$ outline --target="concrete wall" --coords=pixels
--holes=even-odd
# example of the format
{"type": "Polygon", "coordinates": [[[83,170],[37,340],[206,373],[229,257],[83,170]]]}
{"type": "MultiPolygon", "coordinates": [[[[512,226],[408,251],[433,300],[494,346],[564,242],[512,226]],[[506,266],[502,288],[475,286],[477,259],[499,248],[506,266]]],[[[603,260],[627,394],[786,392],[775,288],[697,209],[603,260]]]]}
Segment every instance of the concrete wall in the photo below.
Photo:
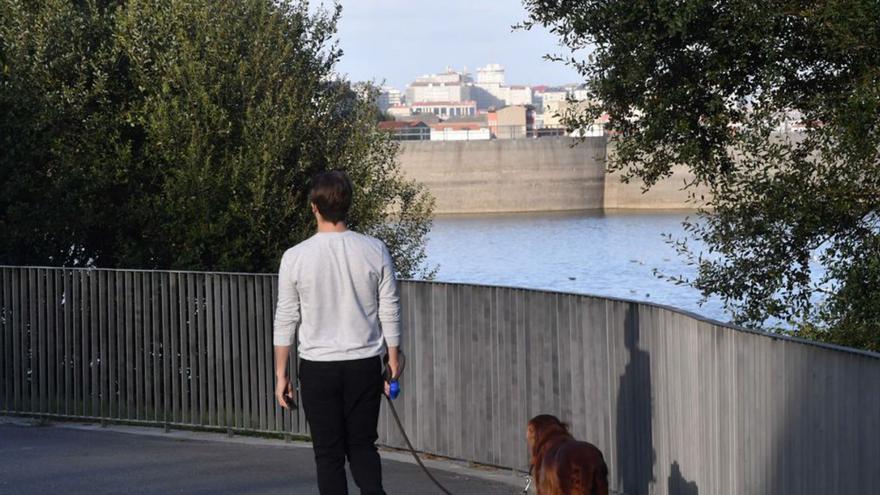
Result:
{"type": "Polygon", "coordinates": [[[688,196],[695,193],[698,199],[702,195],[708,199],[709,193],[705,187],[683,189],[685,184],[693,181],[694,176],[685,165],[674,166],[672,176],[660,180],[646,192],[642,191],[643,185],[641,179],[634,179],[629,183],[622,183],[621,174],[617,172],[607,174],[605,178],[604,199],[604,209],[690,209],[696,207],[695,203],[690,202],[688,196]]]}
{"type": "Polygon", "coordinates": [[[571,138],[501,140],[454,142],[431,142],[423,141],[403,142],[399,158],[404,174],[426,185],[436,199],[436,214],[449,214],[560,211],[624,208],[629,209],[692,209],[695,205],[687,201],[688,193],[681,190],[685,180],[693,179],[685,167],[678,167],[671,177],[661,180],[646,193],[642,194],[640,181],[622,184],[618,175],[605,173],[606,141],[605,137],[591,137],[579,144],[571,138]]]}
{"type": "Polygon", "coordinates": [[[424,183],[436,198],[435,213],[440,214],[583,210],[602,208],[605,185],[604,170],[605,146],[604,138],[591,138],[582,144],[572,148],[573,139],[533,139],[449,142],[403,142],[399,159],[404,173],[409,177],[424,183]]]}

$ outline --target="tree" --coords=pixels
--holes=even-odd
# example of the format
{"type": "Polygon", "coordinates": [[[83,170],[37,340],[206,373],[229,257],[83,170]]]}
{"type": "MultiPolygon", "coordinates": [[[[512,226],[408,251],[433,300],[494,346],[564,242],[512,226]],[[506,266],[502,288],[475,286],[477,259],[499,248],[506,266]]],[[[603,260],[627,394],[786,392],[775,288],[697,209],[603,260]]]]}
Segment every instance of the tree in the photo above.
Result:
{"type": "Polygon", "coordinates": [[[770,323],[799,335],[880,351],[880,215],[880,3],[872,0],[790,0],[713,2],[708,0],[610,1],[526,0],[528,18],[520,27],[545,26],[573,53],[549,58],[566,61],[584,77],[591,103],[585,111],[567,113],[562,120],[572,129],[584,126],[602,112],[609,113],[611,139],[616,150],[608,168],[621,171],[624,178],[642,180],[646,189],[670,173],[674,164],[687,164],[696,176],[692,185],[706,185],[712,196],[703,202],[693,196],[699,220],[685,223],[687,237],[671,240],[698,270],[696,278],[669,277],[675,282],[692,284],[706,296],[719,295],[736,323],[752,326],[770,323]],[[707,254],[695,253],[688,240],[700,240],[707,248],[707,254]]]}
{"type": "Polygon", "coordinates": [[[376,88],[369,84],[357,90],[333,71],[342,54],[334,40],[341,7],[310,13],[306,2],[245,1],[143,1],[0,0],[0,143],[0,204],[2,208],[0,254],[3,263],[54,265],[274,272],[283,250],[311,235],[314,225],[306,200],[310,177],[323,169],[344,168],[357,185],[350,227],[384,238],[403,277],[424,274],[425,238],[429,228],[433,201],[422,186],[403,178],[396,161],[398,145],[375,127],[376,88]]]}

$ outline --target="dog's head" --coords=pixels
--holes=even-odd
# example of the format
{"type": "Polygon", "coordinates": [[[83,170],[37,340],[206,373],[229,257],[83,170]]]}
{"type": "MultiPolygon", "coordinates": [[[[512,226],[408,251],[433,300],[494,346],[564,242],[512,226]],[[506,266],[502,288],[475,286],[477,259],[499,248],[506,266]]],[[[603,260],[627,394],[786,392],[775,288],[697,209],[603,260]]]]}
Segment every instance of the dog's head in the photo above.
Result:
{"type": "Polygon", "coordinates": [[[568,425],[552,415],[543,414],[534,417],[528,422],[527,431],[527,440],[529,451],[534,462],[539,450],[547,438],[560,434],[569,436],[568,425]]]}

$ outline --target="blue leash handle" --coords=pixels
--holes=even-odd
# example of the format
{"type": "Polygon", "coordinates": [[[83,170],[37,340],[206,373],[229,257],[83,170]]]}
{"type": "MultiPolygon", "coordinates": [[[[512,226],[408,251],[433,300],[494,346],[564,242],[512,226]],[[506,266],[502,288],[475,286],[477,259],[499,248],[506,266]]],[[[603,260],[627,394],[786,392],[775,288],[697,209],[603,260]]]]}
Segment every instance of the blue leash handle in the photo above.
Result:
{"type": "Polygon", "coordinates": [[[398,380],[394,379],[389,384],[390,399],[395,399],[399,396],[401,389],[398,380]]]}

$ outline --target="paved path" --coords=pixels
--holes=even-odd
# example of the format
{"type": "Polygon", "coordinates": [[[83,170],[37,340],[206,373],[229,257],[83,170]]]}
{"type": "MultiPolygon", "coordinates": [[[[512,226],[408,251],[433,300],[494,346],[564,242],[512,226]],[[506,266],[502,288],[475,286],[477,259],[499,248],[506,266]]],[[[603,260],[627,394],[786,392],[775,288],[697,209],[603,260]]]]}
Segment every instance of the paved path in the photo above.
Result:
{"type": "MultiPolygon", "coordinates": [[[[174,431],[166,434],[157,428],[126,427],[114,426],[106,428],[82,423],[53,423],[49,426],[33,426],[31,419],[0,417],[0,493],[6,495],[54,493],[69,495],[132,494],[291,494],[304,495],[317,494],[314,464],[310,444],[243,437],[228,438],[223,434],[174,431]]],[[[431,462],[435,475],[453,494],[511,494],[519,492],[508,472],[479,471],[451,462],[431,462]]],[[[383,477],[388,495],[440,493],[413,462],[401,462],[405,457],[400,453],[383,451],[383,477]]],[[[350,494],[359,493],[349,476],[350,494]]]]}

